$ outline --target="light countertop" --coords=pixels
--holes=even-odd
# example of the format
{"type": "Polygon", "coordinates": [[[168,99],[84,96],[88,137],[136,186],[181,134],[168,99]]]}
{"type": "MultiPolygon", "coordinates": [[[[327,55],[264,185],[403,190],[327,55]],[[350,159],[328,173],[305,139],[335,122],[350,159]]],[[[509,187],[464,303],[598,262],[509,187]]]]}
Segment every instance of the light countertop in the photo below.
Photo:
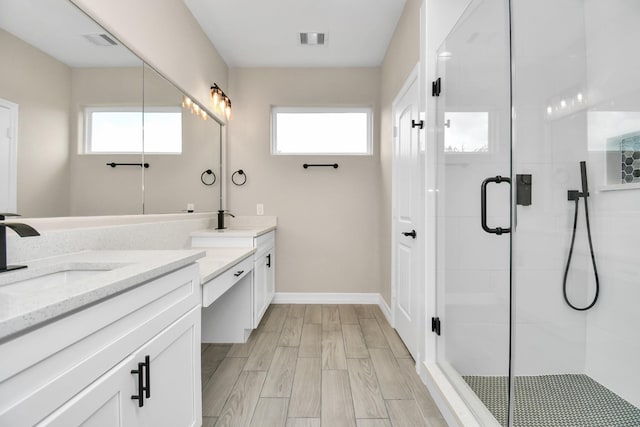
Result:
{"type": "Polygon", "coordinates": [[[28,268],[0,274],[0,340],[64,314],[77,310],[134,287],[142,283],[190,264],[206,255],[202,249],[189,249],[187,250],[105,250],[80,252],[27,262],[28,268]],[[25,281],[56,272],[61,270],[77,270],[79,275],[77,280],[66,278],[56,282],[55,286],[50,282],[34,280],[30,283],[25,281]],[[82,274],[89,278],[81,279],[82,274]]]}
{"type": "Polygon", "coordinates": [[[255,252],[255,248],[201,248],[205,251],[206,256],[198,260],[200,271],[201,283],[204,284],[245,259],[250,256],[255,252]]]}

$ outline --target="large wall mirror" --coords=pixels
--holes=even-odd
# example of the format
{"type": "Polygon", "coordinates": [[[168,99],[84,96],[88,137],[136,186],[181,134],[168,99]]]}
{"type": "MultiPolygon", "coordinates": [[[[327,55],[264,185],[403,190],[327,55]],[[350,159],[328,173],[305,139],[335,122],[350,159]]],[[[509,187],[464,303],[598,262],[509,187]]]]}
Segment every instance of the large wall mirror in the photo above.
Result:
{"type": "Polygon", "coordinates": [[[220,202],[220,177],[221,127],[216,121],[198,116],[183,108],[183,93],[67,0],[0,0],[0,53],[4,59],[0,65],[0,211],[15,212],[27,217],[44,217],[183,212],[190,206],[197,212],[217,210],[220,202]]]}

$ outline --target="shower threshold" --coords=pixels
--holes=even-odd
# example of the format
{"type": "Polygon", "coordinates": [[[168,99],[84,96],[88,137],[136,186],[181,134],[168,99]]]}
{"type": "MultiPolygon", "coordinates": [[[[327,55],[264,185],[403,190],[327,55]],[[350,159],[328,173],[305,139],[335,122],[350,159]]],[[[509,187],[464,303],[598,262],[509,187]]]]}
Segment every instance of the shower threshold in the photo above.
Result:
{"type": "MultiPolygon", "coordinates": [[[[514,426],[519,427],[636,427],[640,426],[640,410],[608,389],[586,375],[578,374],[560,374],[562,375],[517,376],[515,380],[516,386],[514,416],[514,426]]],[[[503,376],[463,376],[464,379],[501,425],[506,426],[507,414],[507,394],[508,378],[503,376]]]]}

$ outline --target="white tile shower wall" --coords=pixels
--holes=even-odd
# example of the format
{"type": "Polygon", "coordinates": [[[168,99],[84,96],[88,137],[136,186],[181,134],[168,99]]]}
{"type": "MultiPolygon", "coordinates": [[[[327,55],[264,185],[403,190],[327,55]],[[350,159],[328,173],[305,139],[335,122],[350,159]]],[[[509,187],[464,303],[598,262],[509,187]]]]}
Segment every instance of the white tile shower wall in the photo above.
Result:
{"type": "Polygon", "coordinates": [[[158,215],[119,217],[106,217],[86,219],[80,218],[63,218],[27,220],[23,222],[33,225],[37,229],[42,225],[41,236],[21,238],[13,233],[7,233],[8,263],[20,263],[35,259],[45,258],[71,252],[87,250],[116,249],[175,249],[188,248],[190,244],[189,232],[211,227],[213,222],[214,214],[198,214],[191,218],[189,214],[183,215],[158,215]],[[77,227],[83,223],[90,223],[90,226],[77,227]]]}
{"type": "Polygon", "coordinates": [[[633,0],[616,0],[605,2],[585,0],[585,19],[587,30],[589,91],[587,96],[590,104],[596,106],[598,111],[590,112],[588,141],[592,216],[594,227],[594,241],[601,284],[601,294],[598,303],[587,315],[586,373],[593,378],[636,406],[640,408],[640,388],[638,384],[640,369],[638,358],[640,351],[640,311],[637,306],[640,299],[640,256],[638,250],[638,235],[640,228],[640,189],[618,191],[596,191],[604,182],[604,138],[640,131],[640,124],[637,119],[640,108],[640,84],[637,78],[637,71],[640,67],[640,57],[634,54],[640,33],[637,23],[640,16],[640,2],[633,0]],[[631,116],[636,120],[626,120],[631,116]]]}
{"type": "MultiPolygon", "coordinates": [[[[563,270],[569,244],[573,215],[573,204],[567,201],[567,190],[580,188],[578,162],[586,157],[586,113],[568,114],[554,110],[563,98],[584,88],[586,83],[584,29],[580,1],[574,0],[561,1],[543,0],[539,2],[518,2],[514,4],[513,34],[515,69],[514,92],[515,126],[514,131],[514,174],[531,173],[533,180],[531,206],[518,206],[513,265],[515,270],[514,291],[516,300],[514,369],[515,375],[537,375],[563,373],[583,373],[585,368],[586,316],[582,313],[573,312],[564,302],[562,291],[563,270]],[[545,30],[541,32],[536,22],[545,22],[545,30]],[[555,12],[547,17],[548,8],[555,12]],[[553,114],[546,112],[550,106],[553,114]]],[[[579,302],[585,300],[586,254],[582,241],[577,241],[569,283],[570,297],[579,302]]]]}

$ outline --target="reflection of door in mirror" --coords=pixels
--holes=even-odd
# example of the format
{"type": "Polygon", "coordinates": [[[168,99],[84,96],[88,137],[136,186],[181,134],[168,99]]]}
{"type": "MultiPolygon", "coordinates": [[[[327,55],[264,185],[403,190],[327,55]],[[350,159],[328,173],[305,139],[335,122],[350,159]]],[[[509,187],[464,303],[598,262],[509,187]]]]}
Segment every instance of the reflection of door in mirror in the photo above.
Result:
{"type": "MultiPolygon", "coordinates": [[[[67,0],[0,0],[0,51],[5,59],[0,67],[0,98],[19,105],[20,114],[17,132],[17,212],[28,217],[83,215],[142,214],[142,174],[139,168],[109,168],[105,162],[141,162],[141,149],[136,153],[102,155],[86,154],[84,115],[85,107],[124,106],[135,109],[142,115],[142,61],[67,0]]],[[[140,146],[142,134],[141,120],[137,133],[140,146]]],[[[7,162],[3,149],[1,162],[7,162]]]]}
{"type": "Polygon", "coordinates": [[[17,209],[16,195],[17,189],[17,156],[17,134],[18,112],[18,105],[0,98],[0,212],[11,213],[15,213],[17,209]]]}
{"type": "Polygon", "coordinates": [[[144,79],[144,161],[149,163],[150,167],[144,170],[144,212],[148,214],[163,213],[176,213],[188,210],[199,212],[211,212],[218,209],[220,194],[220,125],[211,118],[203,119],[200,115],[192,114],[188,108],[182,108],[183,93],[149,66],[145,66],[144,79]],[[203,177],[206,170],[211,170],[213,174],[203,177]]]}

